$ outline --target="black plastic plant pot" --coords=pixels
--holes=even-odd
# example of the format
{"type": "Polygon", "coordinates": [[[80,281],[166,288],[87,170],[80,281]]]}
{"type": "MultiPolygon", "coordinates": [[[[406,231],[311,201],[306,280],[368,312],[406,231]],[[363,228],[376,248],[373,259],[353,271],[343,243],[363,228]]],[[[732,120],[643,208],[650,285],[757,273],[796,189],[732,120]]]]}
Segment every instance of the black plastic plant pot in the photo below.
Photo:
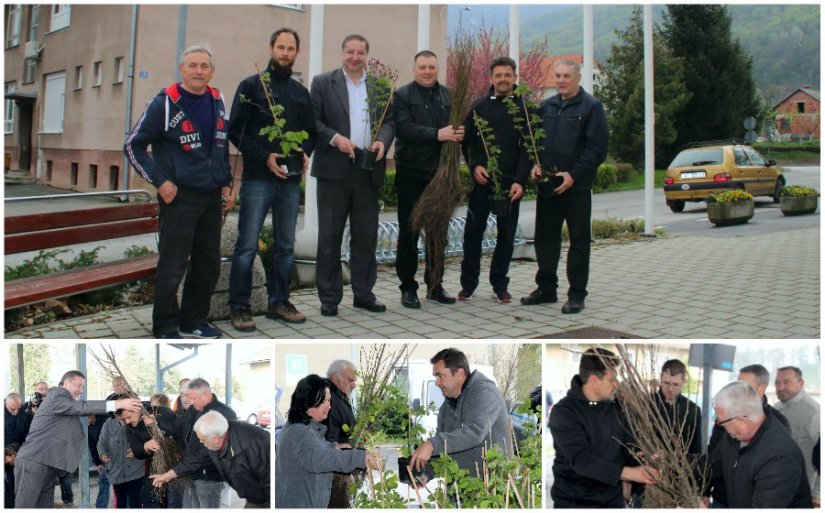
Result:
{"type": "Polygon", "coordinates": [[[548,171],[544,170],[544,174],[549,178],[546,180],[537,181],[537,195],[544,198],[551,197],[556,195],[555,190],[557,188],[563,183],[563,178],[557,176],[548,171]]]}
{"type": "Polygon", "coordinates": [[[278,165],[286,171],[288,177],[297,176],[303,174],[303,166],[304,164],[303,153],[295,153],[287,156],[277,158],[278,165]]]}
{"type": "Polygon", "coordinates": [[[511,206],[512,204],[509,198],[494,198],[490,197],[490,204],[492,213],[498,217],[505,217],[510,215],[511,211],[511,206]]]}
{"type": "Polygon", "coordinates": [[[355,160],[354,164],[358,169],[365,170],[369,171],[373,169],[375,164],[378,153],[373,151],[365,150],[359,148],[355,148],[355,160]]]}
{"type": "MultiPolygon", "coordinates": [[[[406,457],[399,457],[398,460],[399,476],[400,482],[411,486],[414,484],[410,482],[410,476],[407,470],[407,466],[409,465],[410,458],[406,457]]],[[[435,473],[430,464],[428,463],[421,471],[417,472],[413,469],[412,474],[417,481],[424,480],[425,482],[434,479],[435,473]],[[426,477],[426,480],[422,479],[426,477]]]]}

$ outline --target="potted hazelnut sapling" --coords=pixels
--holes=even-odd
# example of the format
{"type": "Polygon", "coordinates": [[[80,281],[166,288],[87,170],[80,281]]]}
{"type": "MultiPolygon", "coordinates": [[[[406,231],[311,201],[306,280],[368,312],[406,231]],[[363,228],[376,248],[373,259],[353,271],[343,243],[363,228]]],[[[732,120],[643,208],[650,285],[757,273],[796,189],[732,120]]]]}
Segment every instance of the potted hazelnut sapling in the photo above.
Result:
{"type": "Polygon", "coordinates": [[[492,128],[486,120],[473,111],[473,120],[483,147],[487,161],[486,169],[490,177],[490,181],[492,188],[492,194],[490,198],[491,211],[497,216],[503,217],[509,215],[511,211],[511,200],[509,196],[509,191],[503,187],[502,178],[502,172],[499,163],[499,159],[501,152],[500,148],[495,144],[495,136],[492,128]]]}
{"type": "Polygon", "coordinates": [[[389,110],[398,77],[398,71],[373,58],[369,60],[366,69],[368,96],[365,108],[370,122],[365,127],[365,132],[369,126],[368,145],[365,149],[355,148],[355,166],[363,170],[372,170],[376,161],[378,152],[370,150],[377,140],[380,130],[383,125],[389,110]]]}

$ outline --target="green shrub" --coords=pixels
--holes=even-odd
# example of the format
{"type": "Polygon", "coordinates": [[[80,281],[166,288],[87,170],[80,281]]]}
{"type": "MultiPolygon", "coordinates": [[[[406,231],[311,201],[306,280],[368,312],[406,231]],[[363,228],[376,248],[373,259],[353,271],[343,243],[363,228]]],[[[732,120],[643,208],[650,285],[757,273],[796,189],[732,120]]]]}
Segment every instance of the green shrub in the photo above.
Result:
{"type": "Polygon", "coordinates": [[[593,192],[599,192],[608,188],[617,183],[617,171],[615,166],[611,164],[601,164],[597,170],[596,178],[594,183],[593,192]]]}
{"type": "Polygon", "coordinates": [[[616,163],[615,165],[618,183],[625,183],[629,182],[636,171],[632,164],[626,163],[616,163]]]}
{"type": "Polygon", "coordinates": [[[781,190],[780,195],[782,197],[794,197],[813,196],[817,196],[819,195],[818,191],[814,188],[802,186],[786,186],[781,190]]]}

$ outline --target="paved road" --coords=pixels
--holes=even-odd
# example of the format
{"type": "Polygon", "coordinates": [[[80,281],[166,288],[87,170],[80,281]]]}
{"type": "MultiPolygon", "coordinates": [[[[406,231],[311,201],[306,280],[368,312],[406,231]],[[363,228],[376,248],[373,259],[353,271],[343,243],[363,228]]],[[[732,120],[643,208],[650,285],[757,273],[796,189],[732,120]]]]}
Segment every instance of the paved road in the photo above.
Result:
{"type": "MultiPolygon", "coordinates": [[[[791,229],[819,226],[819,214],[808,216],[784,217],[776,206],[768,198],[757,198],[754,218],[746,224],[717,230],[707,219],[705,203],[688,203],[684,212],[676,214],[670,211],[665,202],[663,190],[657,187],[654,196],[654,224],[665,229],[668,234],[684,233],[702,236],[713,236],[750,235],[775,232],[791,229]]],[[[593,195],[593,218],[601,219],[612,218],[626,219],[635,218],[644,218],[644,190],[637,190],[593,195]]],[[[820,189],[820,166],[790,167],[784,168],[787,185],[811,186],[820,189]]],[[[527,202],[522,207],[522,216],[534,216],[535,202],[527,202]]]]}

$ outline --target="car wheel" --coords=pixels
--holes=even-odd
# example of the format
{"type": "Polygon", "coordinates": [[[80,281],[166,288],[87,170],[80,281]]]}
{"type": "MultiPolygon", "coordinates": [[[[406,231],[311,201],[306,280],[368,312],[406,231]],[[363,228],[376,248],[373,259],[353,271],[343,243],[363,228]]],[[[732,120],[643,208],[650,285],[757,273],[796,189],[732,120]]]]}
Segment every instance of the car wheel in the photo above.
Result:
{"type": "Polygon", "coordinates": [[[785,182],[783,178],[779,178],[776,183],[774,191],[772,198],[774,204],[778,204],[780,201],[780,197],[781,193],[785,186],[785,182]]]}
{"type": "Polygon", "coordinates": [[[680,200],[671,200],[666,202],[667,204],[673,213],[680,213],[684,211],[686,201],[680,200]]]}
{"type": "Polygon", "coordinates": [[[247,418],[247,421],[248,423],[253,425],[257,425],[257,415],[253,413],[254,414],[250,414],[247,418]]]}

